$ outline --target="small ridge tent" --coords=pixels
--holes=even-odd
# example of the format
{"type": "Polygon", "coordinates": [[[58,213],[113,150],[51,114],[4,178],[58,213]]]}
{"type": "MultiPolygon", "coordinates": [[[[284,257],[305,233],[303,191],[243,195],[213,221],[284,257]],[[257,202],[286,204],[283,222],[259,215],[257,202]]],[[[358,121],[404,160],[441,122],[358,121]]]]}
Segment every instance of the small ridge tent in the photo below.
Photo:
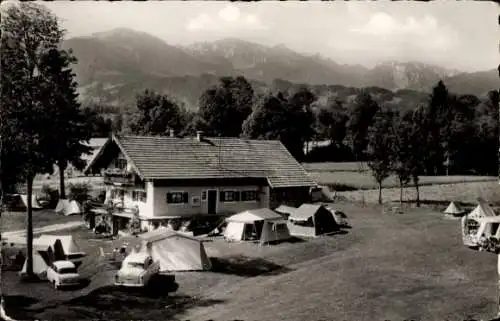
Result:
{"type": "Polygon", "coordinates": [[[275,208],[275,210],[274,211],[283,215],[287,217],[288,217],[297,210],[297,208],[285,205],[280,205],[279,207],[275,208]]]}
{"type": "Polygon", "coordinates": [[[445,214],[454,215],[459,215],[464,213],[464,211],[457,205],[452,200],[449,205],[444,212],[445,214]]]}
{"type": "Polygon", "coordinates": [[[81,210],[80,206],[77,201],[73,200],[72,201],[65,199],[60,199],[56,207],[55,212],[59,214],[62,214],[66,216],[72,215],[81,214],[81,210]]]}
{"type": "MultiPolygon", "coordinates": [[[[52,263],[54,259],[52,251],[50,247],[40,246],[35,246],[34,244],[33,251],[33,270],[34,274],[38,276],[41,279],[46,279],[46,275],[48,266],[52,263]]],[[[26,275],[27,269],[27,258],[26,258],[23,266],[19,274],[22,276],[26,275]]]]}
{"type": "Polygon", "coordinates": [[[286,222],[281,215],[267,208],[260,208],[262,209],[249,210],[236,214],[226,219],[227,223],[227,226],[224,232],[225,239],[229,241],[258,241],[261,243],[269,243],[269,242],[285,240],[290,238],[290,233],[286,222]]]}
{"type": "MultiPolygon", "coordinates": [[[[26,194],[14,194],[10,196],[10,200],[8,206],[10,210],[17,211],[26,211],[27,209],[28,203],[28,199],[26,194]]],[[[42,207],[38,201],[37,199],[37,195],[33,193],[32,198],[32,208],[33,210],[37,210],[42,209],[42,207]]]]}
{"type": "Polygon", "coordinates": [[[463,216],[461,221],[462,237],[464,245],[472,247],[477,245],[475,241],[474,237],[477,233],[480,226],[479,219],[484,218],[497,216],[493,209],[482,199],[478,199],[478,204],[475,209],[468,214],[463,216]]]}
{"type": "Polygon", "coordinates": [[[302,204],[293,214],[289,216],[289,227],[290,233],[294,236],[300,236],[313,237],[338,231],[339,230],[339,226],[336,221],[333,214],[322,205],[316,204],[302,204]]]}
{"type": "Polygon", "coordinates": [[[160,272],[175,271],[195,271],[210,270],[212,266],[201,240],[181,234],[165,229],[159,229],[139,235],[143,242],[140,252],[145,252],[151,255],[155,261],[159,261],[160,265],[160,272]]]}
{"type": "Polygon", "coordinates": [[[46,245],[51,246],[57,259],[63,259],[67,259],[71,257],[80,257],[85,256],[85,253],[81,251],[79,247],[71,235],[50,235],[44,234],[37,238],[34,242],[41,245],[46,245]],[[61,258],[61,252],[63,257],[61,258]]]}

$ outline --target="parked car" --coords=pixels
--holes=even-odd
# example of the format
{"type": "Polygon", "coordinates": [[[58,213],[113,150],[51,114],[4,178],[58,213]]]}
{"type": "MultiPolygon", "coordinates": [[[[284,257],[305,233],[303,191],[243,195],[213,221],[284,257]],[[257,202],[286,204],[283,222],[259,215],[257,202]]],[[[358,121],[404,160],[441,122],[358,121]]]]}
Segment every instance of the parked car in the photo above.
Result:
{"type": "Polygon", "coordinates": [[[73,286],[81,284],[82,279],[81,278],[74,263],[70,261],[54,261],[47,269],[47,278],[49,282],[53,285],[56,290],[62,287],[73,286]]]}
{"type": "Polygon", "coordinates": [[[115,276],[115,280],[114,284],[117,286],[134,287],[146,287],[153,276],[159,274],[160,268],[159,262],[155,262],[151,256],[146,253],[138,252],[131,252],[123,261],[120,269],[115,276]]]}

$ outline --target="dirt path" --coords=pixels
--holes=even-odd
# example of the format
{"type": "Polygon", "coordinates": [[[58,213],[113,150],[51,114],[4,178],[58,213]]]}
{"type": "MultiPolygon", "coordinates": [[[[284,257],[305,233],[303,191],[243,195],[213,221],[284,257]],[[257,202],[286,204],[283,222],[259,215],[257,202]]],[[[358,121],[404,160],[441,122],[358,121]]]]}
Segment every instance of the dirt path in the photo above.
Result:
{"type": "MultiPolygon", "coordinates": [[[[71,222],[56,224],[49,225],[42,227],[33,229],[33,233],[36,234],[46,233],[53,232],[61,230],[72,229],[84,225],[84,223],[80,221],[75,222],[71,222]]],[[[21,241],[25,242],[26,230],[22,230],[10,231],[2,233],[2,239],[11,242],[21,241]]]]}

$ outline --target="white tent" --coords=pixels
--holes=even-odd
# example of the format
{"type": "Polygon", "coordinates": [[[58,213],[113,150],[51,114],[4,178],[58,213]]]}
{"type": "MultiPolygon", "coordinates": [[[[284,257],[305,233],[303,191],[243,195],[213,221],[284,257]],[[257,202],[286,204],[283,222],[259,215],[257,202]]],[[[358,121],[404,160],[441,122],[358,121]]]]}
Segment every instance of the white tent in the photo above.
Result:
{"type": "MultiPolygon", "coordinates": [[[[48,266],[51,264],[51,251],[49,248],[46,250],[42,250],[40,246],[39,250],[34,248],[33,255],[33,271],[35,275],[42,279],[46,279],[46,274],[48,266]]],[[[27,269],[27,257],[19,274],[22,276],[26,275],[27,269]]]]}
{"type": "Polygon", "coordinates": [[[66,199],[60,199],[56,207],[55,212],[59,214],[62,214],[66,216],[72,215],[81,214],[81,211],[80,206],[77,201],[74,200],[70,201],[66,199]]]}
{"type": "Polygon", "coordinates": [[[268,243],[274,241],[286,240],[290,238],[290,233],[286,222],[281,215],[266,208],[259,209],[245,211],[234,215],[226,219],[227,223],[227,226],[224,232],[225,239],[229,241],[258,241],[261,243],[268,243]]]}
{"type": "Polygon", "coordinates": [[[449,205],[444,212],[446,214],[454,215],[458,215],[464,213],[464,211],[452,201],[449,205]]]}
{"type": "Polygon", "coordinates": [[[142,251],[148,252],[156,262],[156,260],[160,262],[160,272],[173,271],[196,271],[209,270],[212,266],[210,260],[207,255],[202,241],[198,239],[177,233],[173,231],[162,229],[157,230],[145,233],[139,236],[143,241],[141,252],[142,251]]]}
{"type": "Polygon", "coordinates": [[[316,204],[302,204],[293,214],[289,216],[289,230],[293,236],[298,236],[313,237],[338,231],[339,230],[339,226],[335,219],[334,214],[324,207],[324,206],[316,204]]]}
{"type": "Polygon", "coordinates": [[[40,245],[45,245],[50,246],[54,249],[54,253],[58,253],[59,249],[58,248],[62,248],[63,253],[65,256],[84,255],[86,254],[81,251],[80,247],[76,243],[72,235],[49,235],[45,234],[33,241],[40,245]]]}
{"type": "Polygon", "coordinates": [[[476,208],[471,212],[467,215],[469,219],[473,219],[483,217],[491,217],[496,216],[496,214],[492,208],[486,202],[482,201],[478,201],[478,204],[476,208]]]}
{"type": "Polygon", "coordinates": [[[279,207],[275,208],[275,212],[282,214],[286,216],[288,216],[295,212],[297,209],[297,208],[285,205],[280,205],[279,207]]]}
{"type": "MultiPolygon", "coordinates": [[[[13,208],[17,210],[27,210],[28,201],[27,196],[26,194],[16,194],[12,195],[12,201],[10,205],[13,208]]],[[[36,210],[38,209],[42,209],[42,207],[38,201],[37,199],[37,195],[36,194],[32,194],[32,209],[36,210]]]]}
{"type": "MultiPolygon", "coordinates": [[[[37,195],[36,194],[32,194],[32,208],[35,209],[42,209],[42,207],[38,201],[37,199],[37,195]]],[[[28,202],[27,195],[25,194],[21,194],[20,196],[22,200],[22,201],[26,208],[27,208],[28,202]]]]}

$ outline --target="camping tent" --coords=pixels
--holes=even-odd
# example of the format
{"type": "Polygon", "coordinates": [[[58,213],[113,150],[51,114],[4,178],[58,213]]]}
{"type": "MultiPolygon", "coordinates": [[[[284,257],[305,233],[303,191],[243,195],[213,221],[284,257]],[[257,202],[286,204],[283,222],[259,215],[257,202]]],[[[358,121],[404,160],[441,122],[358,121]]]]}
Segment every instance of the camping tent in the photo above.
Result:
{"type": "Polygon", "coordinates": [[[80,206],[77,201],[74,200],[70,201],[66,199],[60,199],[56,207],[55,212],[59,214],[62,214],[66,216],[72,215],[79,214],[81,213],[81,209],[80,206]]]}
{"type": "Polygon", "coordinates": [[[275,208],[275,210],[274,211],[283,215],[287,217],[289,216],[297,210],[297,208],[285,205],[280,205],[279,207],[275,208]]]}
{"type": "Polygon", "coordinates": [[[149,253],[154,259],[160,262],[160,272],[173,271],[198,271],[211,269],[211,263],[206,252],[202,241],[198,239],[177,233],[173,231],[162,229],[156,230],[139,235],[143,242],[141,251],[149,253]]]}
{"type": "Polygon", "coordinates": [[[477,234],[480,224],[479,220],[482,218],[493,217],[497,216],[492,208],[483,200],[479,199],[477,207],[473,211],[466,215],[462,217],[461,223],[463,243],[467,246],[475,246],[475,242],[472,237],[472,236],[477,234]]]}
{"type": "Polygon", "coordinates": [[[290,233],[286,222],[281,215],[266,208],[245,211],[234,215],[226,219],[227,223],[227,226],[224,232],[225,239],[229,241],[260,241],[260,243],[268,243],[274,241],[286,240],[290,238],[290,233]]]}
{"type": "MultiPolygon", "coordinates": [[[[27,209],[28,203],[27,195],[25,194],[12,194],[10,198],[9,206],[11,210],[24,211],[28,210],[27,209]]],[[[37,199],[37,195],[36,194],[32,194],[32,209],[37,210],[43,208],[40,204],[37,199]]]]}
{"type": "Polygon", "coordinates": [[[79,247],[76,243],[71,235],[48,235],[44,234],[35,240],[34,243],[45,246],[49,246],[52,247],[54,254],[57,259],[67,259],[67,257],[76,256],[83,256],[86,254],[81,251],[79,247]]]}
{"type": "MultiPolygon", "coordinates": [[[[44,279],[46,278],[46,274],[48,266],[53,262],[54,258],[50,247],[47,248],[43,246],[34,246],[33,250],[33,271],[39,278],[44,279]]],[[[26,275],[27,265],[27,257],[20,272],[20,276],[26,275]]]]}
{"type": "Polygon", "coordinates": [[[466,216],[470,219],[472,219],[482,217],[491,217],[496,216],[496,214],[492,208],[485,201],[479,200],[478,203],[477,207],[471,212],[466,216]]]}
{"type": "Polygon", "coordinates": [[[310,204],[302,204],[289,218],[289,229],[291,234],[295,236],[302,236],[313,237],[338,231],[339,227],[335,220],[334,215],[322,205],[310,204]]]}
{"type": "Polygon", "coordinates": [[[455,215],[459,215],[464,213],[465,212],[452,201],[449,205],[444,212],[446,214],[455,215]]]}

